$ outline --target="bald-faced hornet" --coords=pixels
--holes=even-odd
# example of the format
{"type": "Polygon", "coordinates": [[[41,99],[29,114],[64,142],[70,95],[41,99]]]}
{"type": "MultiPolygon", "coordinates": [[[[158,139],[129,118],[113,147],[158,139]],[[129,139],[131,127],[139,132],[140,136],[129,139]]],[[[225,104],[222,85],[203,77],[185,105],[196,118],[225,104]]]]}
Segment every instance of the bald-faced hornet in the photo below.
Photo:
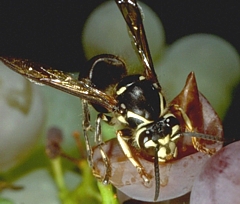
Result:
{"type": "MultiPolygon", "coordinates": [[[[167,105],[155,72],[148,45],[143,25],[141,13],[136,0],[115,0],[127,24],[136,48],[144,68],[144,74],[128,75],[125,64],[119,57],[109,54],[103,54],[92,58],[86,65],[85,69],[79,76],[78,80],[63,72],[55,70],[49,67],[45,67],[28,60],[6,57],[1,57],[1,60],[10,68],[34,82],[51,86],[78,97],[82,99],[83,115],[83,131],[85,139],[89,164],[93,169],[93,151],[89,139],[88,132],[91,128],[90,122],[89,103],[99,112],[96,120],[95,135],[96,145],[99,149],[100,154],[106,168],[102,181],[107,184],[112,176],[110,160],[103,147],[104,142],[101,133],[101,121],[104,121],[111,125],[120,124],[122,128],[116,132],[117,139],[123,152],[137,171],[146,187],[152,179],[136,156],[140,156],[152,162],[154,166],[155,186],[154,201],[158,200],[160,189],[159,163],[163,163],[173,160],[178,159],[180,138],[187,136],[192,138],[192,144],[195,150],[206,153],[210,155],[216,152],[216,148],[208,148],[205,144],[200,142],[201,139],[213,141],[222,141],[222,135],[217,135],[207,134],[204,130],[197,132],[196,124],[192,122],[192,118],[178,102],[167,105]]],[[[199,113],[191,112],[190,115],[199,113]]],[[[192,73],[189,77],[195,77],[192,73]]]]}

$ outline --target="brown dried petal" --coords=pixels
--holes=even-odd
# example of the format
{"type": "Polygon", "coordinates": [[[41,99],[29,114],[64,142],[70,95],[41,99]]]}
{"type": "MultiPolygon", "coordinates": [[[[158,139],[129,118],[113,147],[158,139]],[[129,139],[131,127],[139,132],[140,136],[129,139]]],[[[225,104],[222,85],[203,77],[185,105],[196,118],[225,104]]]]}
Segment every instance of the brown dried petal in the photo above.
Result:
{"type": "MultiPolygon", "coordinates": [[[[183,110],[187,115],[192,124],[193,132],[202,133],[210,135],[215,136],[222,139],[223,137],[223,130],[221,121],[216,113],[208,101],[198,90],[196,81],[195,76],[192,71],[188,76],[185,86],[178,96],[173,99],[169,106],[171,112],[177,117],[180,122],[182,132],[190,131],[186,128],[186,124],[180,112],[173,106],[176,104],[183,109],[183,110]]],[[[179,158],[183,157],[190,154],[197,152],[197,150],[193,148],[192,142],[190,137],[182,137],[178,143],[179,153],[179,158]]],[[[203,139],[197,139],[202,145],[206,145],[210,148],[214,148],[218,151],[222,146],[222,142],[211,141],[203,139]]]]}

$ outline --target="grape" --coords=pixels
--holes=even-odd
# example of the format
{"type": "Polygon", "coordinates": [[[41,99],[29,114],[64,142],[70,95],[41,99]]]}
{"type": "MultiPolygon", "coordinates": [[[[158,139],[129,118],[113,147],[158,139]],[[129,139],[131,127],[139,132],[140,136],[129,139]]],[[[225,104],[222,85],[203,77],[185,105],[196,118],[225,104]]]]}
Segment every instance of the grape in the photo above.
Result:
{"type": "MultiPolygon", "coordinates": [[[[17,187],[23,187],[23,189],[16,190],[8,189],[4,190],[1,194],[1,197],[10,199],[11,200],[15,202],[13,203],[44,203],[59,204],[60,202],[58,196],[58,191],[55,184],[53,179],[49,173],[48,170],[44,169],[38,169],[34,171],[19,179],[15,181],[13,185],[17,187]]],[[[65,177],[68,187],[72,189],[76,187],[76,186],[79,181],[79,175],[76,174],[72,172],[66,172],[64,177],[65,177]]]]}
{"type": "MultiPolygon", "coordinates": [[[[114,54],[120,57],[126,61],[127,65],[131,67],[129,70],[130,72],[134,68],[140,65],[141,67],[137,54],[134,49],[132,44],[132,40],[129,36],[126,24],[116,4],[112,1],[108,1],[98,7],[89,17],[85,24],[84,30],[82,36],[82,42],[86,58],[89,59],[94,56],[99,54],[108,53],[114,54]]],[[[139,2],[144,14],[143,20],[151,52],[153,59],[159,58],[163,49],[165,41],[165,36],[163,27],[159,19],[155,13],[147,6],[143,3],[139,2]]]]}
{"type": "Polygon", "coordinates": [[[43,126],[45,115],[45,109],[43,100],[43,96],[39,93],[38,87],[21,76],[15,73],[8,68],[0,62],[0,113],[1,117],[0,128],[0,171],[6,171],[10,168],[20,163],[32,150],[36,145],[40,135],[43,126]]]}
{"type": "Polygon", "coordinates": [[[167,50],[160,63],[154,67],[159,68],[157,72],[159,76],[159,80],[166,93],[167,98],[170,100],[178,94],[187,76],[191,71],[195,72],[196,77],[199,89],[210,102],[222,119],[230,103],[232,90],[239,80],[240,78],[240,61],[239,56],[235,48],[229,43],[220,37],[208,34],[194,34],[182,38],[173,43],[167,50]]]}
{"type": "Polygon", "coordinates": [[[190,204],[228,204],[239,203],[240,199],[240,164],[240,142],[238,141],[227,146],[222,149],[207,161],[198,177],[196,179],[193,186],[191,195],[190,204]]]}

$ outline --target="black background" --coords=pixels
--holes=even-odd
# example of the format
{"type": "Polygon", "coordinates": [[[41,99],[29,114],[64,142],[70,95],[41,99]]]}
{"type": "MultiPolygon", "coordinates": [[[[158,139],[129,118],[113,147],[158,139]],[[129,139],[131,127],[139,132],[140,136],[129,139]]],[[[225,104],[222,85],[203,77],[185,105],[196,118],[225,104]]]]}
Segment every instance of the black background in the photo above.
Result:
{"type": "MultiPolygon", "coordinates": [[[[84,55],[81,45],[81,34],[84,23],[91,11],[103,1],[89,0],[77,0],[69,1],[65,0],[47,1],[10,1],[0,1],[0,54],[29,58],[41,63],[49,65],[56,69],[60,69],[66,71],[78,71],[85,61],[84,55]]],[[[208,33],[215,34],[225,39],[229,42],[240,52],[240,10],[239,1],[203,0],[194,1],[174,0],[142,0],[154,10],[159,16],[163,24],[165,30],[167,43],[170,44],[183,36],[195,33],[208,33]]],[[[240,111],[240,98],[239,100],[240,91],[236,88],[235,95],[235,99],[225,120],[224,124],[226,135],[240,135],[239,115],[240,111]]]]}

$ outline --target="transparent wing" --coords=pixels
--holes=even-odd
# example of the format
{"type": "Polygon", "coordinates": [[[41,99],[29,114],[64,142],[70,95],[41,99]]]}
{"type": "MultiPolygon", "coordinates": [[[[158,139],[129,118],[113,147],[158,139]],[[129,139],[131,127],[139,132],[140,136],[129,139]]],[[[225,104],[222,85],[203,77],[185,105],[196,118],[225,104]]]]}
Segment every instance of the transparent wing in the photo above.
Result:
{"type": "Polygon", "coordinates": [[[116,110],[116,100],[112,97],[91,86],[90,82],[86,79],[80,80],[74,79],[71,75],[58,70],[55,70],[49,67],[45,67],[39,64],[26,59],[15,58],[7,57],[0,57],[1,61],[7,66],[16,72],[24,76],[31,81],[37,84],[43,84],[47,85],[76,96],[82,99],[84,99],[92,103],[98,104],[102,106],[111,112],[116,110]]]}
{"type": "Polygon", "coordinates": [[[160,86],[154,69],[152,60],[144,28],[143,23],[142,16],[142,12],[141,12],[139,7],[135,0],[115,0],[127,24],[130,32],[132,36],[139,55],[145,68],[145,72],[146,78],[156,83],[160,86]]]}

